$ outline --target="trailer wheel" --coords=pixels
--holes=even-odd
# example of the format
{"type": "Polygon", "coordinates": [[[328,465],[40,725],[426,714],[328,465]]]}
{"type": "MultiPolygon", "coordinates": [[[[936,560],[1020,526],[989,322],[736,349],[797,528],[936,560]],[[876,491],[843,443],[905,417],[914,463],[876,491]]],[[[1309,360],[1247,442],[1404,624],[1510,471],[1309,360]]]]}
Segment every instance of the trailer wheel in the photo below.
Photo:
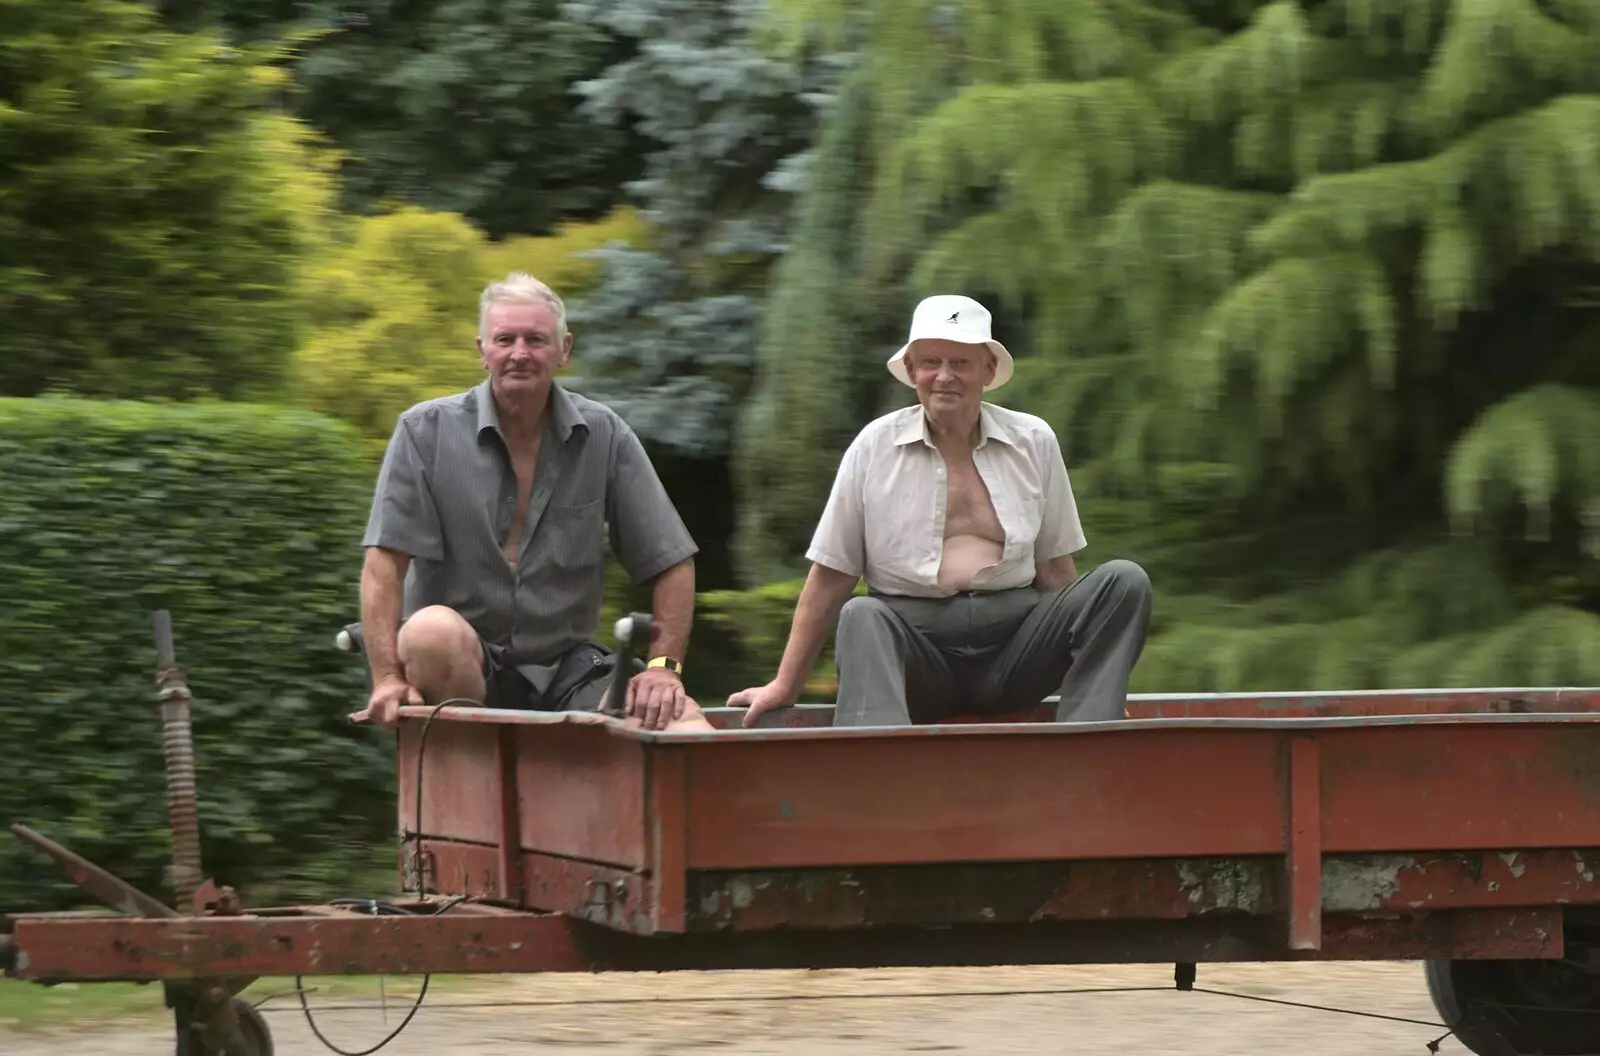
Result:
{"type": "Polygon", "coordinates": [[[239,1031],[244,1043],[244,1048],[240,1056],[274,1056],[274,1046],[268,1025],[259,1010],[247,1002],[239,998],[233,998],[233,1005],[238,1019],[239,1031]]]}
{"type": "Polygon", "coordinates": [[[230,1001],[237,1020],[238,1032],[237,1043],[234,1047],[214,1050],[205,1041],[199,1032],[187,1028],[193,1007],[190,999],[184,999],[175,1010],[179,1029],[176,1056],[274,1056],[274,1046],[269,1028],[263,1016],[254,1006],[236,996],[230,1001]]]}
{"type": "Polygon", "coordinates": [[[1463,1045],[1479,1056],[1600,1056],[1600,974],[1568,960],[1438,960],[1426,963],[1427,986],[1435,1008],[1463,1045]]]}

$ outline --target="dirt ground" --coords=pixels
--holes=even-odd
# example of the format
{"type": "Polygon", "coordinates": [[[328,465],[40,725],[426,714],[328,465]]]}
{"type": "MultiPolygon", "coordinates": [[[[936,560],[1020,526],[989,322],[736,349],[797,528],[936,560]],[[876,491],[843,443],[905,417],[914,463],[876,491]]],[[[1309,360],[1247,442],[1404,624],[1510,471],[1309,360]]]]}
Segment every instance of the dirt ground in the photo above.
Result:
{"type": "MultiPolygon", "coordinates": [[[[769,1056],[907,1053],[1171,1056],[1424,1056],[1443,1029],[1197,993],[994,994],[1001,991],[1172,985],[1171,966],[780,972],[524,977],[483,989],[435,991],[403,1033],[380,1051],[391,1056],[489,1056],[558,1052],[568,1056],[675,1056],[703,1050],[769,1056]],[[713,994],[717,1000],[672,1003],[651,1000],[713,994]]],[[[1380,964],[1200,966],[1197,987],[1436,1022],[1418,965],[1380,964]]],[[[46,1036],[0,1036],[2,1056],[168,1056],[173,1050],[169,1032],[143,1027],[46,1036]]],[[[418,979],[395,980],[388,1007],[349,1009],[350,999],[308,998],[318,1027],[330,1043],[353,1054],[370,1049],[397,1025],[417,993],[418,979]]],[[[311,1033],[292,993],[262,1005],[280,1056],[313,1056],[330,1051],[311,1033]]],[[[1466,1050],[1452,1037],[1441,1044],[1440,1056],[1461,1056],[1466,1050]]]]}

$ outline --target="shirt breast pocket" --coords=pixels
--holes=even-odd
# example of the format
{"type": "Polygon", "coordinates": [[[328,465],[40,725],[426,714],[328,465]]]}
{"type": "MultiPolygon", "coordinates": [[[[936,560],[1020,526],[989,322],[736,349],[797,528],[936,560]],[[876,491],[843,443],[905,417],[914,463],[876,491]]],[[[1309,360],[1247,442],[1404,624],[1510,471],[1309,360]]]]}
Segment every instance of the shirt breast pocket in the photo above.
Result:
{"type": "Polygon", "coordinates": [[[939,551],[941,541],[936,530],[938,514],[932,494],[918,494],[907,490],[898,492],[886,487],[875,487],[869,484],[863,514],[869,559],[874,562],[916,563],[939,551]]]}
{"type": "Polygon", "coordinates": [[[1009,515],[1006,525],[1006,554],[1013,558],[1031,555],[1041,532],[1043,516],[1043,499],[1038,495],[1024,494],[1011,498],[1009,515]]]}
{"type": "Polygon", "coordinates": [[[601,499],[561,506],[552,505],[547,512],[549,536],[549,560],[555,566],[566,569],[581,569],[600,563],[604,559],[606,537],[605,500],[601,499]]]}

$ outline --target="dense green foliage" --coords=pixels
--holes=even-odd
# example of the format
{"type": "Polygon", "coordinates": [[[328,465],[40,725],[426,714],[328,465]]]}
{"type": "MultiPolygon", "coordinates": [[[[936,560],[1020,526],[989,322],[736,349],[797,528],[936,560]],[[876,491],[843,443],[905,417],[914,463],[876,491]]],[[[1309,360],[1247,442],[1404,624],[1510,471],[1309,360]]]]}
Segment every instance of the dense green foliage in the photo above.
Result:
{"type": "Polygon", "coordinates": [[[753,380],[755,339],[767,270],[782,250],[795,188],[834,69],[826,62],[793,67],[761,51],[757,37],[764,0],[628,0],[570,0],[564,9],[572,16],[635,45],[637,54],[581,86],[586,112],[619,124],[633,121],[652,142],[643,176],[626,187],[653,233],[649,243],[609,246],[589,254],[601,267],[600,282],[572,306],[572,324],[581,331],[585,360],[583,391],[616,407],[648,444],[695,459],[727,459],[733,416],[753,380]]]}
{"type": "Polygon", "coordinates": [[[291,112],[331,138],[343,152],[340,170],[346,208],[365,213],[404,203],[464,215],[491,236],[549,233],[562,220],[595,220],[615,206],[621,185],[639,174],[645,141],[627,122],[596,122],[581,112],[578,85],[631,56],[632,45],[564,15],[559,0],[163,0],[158,4],[172,23],[182,27],[220,26],[241,41],[289,37],[296,41],[291,112]]]}
{"type": "MultiPolygon", "coordinates": [[[[172,612],[178,657],[191,685],[205,862],[208,872],[247,889],[267,884],[288,897],[329,881],[303,871],[313,857],[325,863],[343,848],[356,860],[393,831],[392,739],[349,726],[344,717],[366,697],[364,671],[331,647],[331,634],[356,615],[359,542],[371,477],[350,430],[321,418],[277,408],[236,405],[171,406],[43,398],[0,401],[0,567],[7,569],[6,605],[0,609],[0,703],[8,758],[0,769],[0,797],[9,821],[24,821],[148,891],[167,897],[168,825],[151,614],[162,607],[172,612]]],[[[0,907],[42,908],[82,898],[53,864],[13,844],[0,858],[0,907]]]]}
{"type": "MultiPolygon", "coordinates": [[[[581,252],[614,239],[641,238],[643,225],[626,208],[599,222],[569,224],[550,236],[528,236],[492,242],[460,215],[405,207],[394,212],[350,221],[320,257],[307,263],[305,284],[311,295],[311,328],[294,355],[290,386],[296,404],[355,426],[370,442],[375,461],[392,432],[397,415],[416,402],[469,388],[482,380],[485,372],[474,343],[478,328],[477,300],[484,286],[516,269],[537,275],[569,297],[583,294],[598,267],[581,252]]],[[[588,350],[581,347],[576,352],[580,366],[588,350]]]]}
{"type": "Polygon", "coordinates": [[[0,334],[0,395],[27,396],[57,388],[106,396],[213,394],[235,399],[274,392],[299,334],[303,303],[298,297],[299,262],[318,238],[331,188],[305,129],[273,108],[283,79],[272,58],[232,49],[218,36],[168,33],[146,5],[118,0],[9,0],[0,11],[0,312],[7,322],[0,334]]]}
{"type": "MultiPolygon", "coordinates": [[[[828,0],[784,0],[791,41],[849,28],[868,39],[863,112],[844,116],[867,132],[836,138],[864,205],[848,235],[818,224],[772,302],[827,280],[828,246],[862,246],[849,260],[862,304],[901,313],[911,295],[960,288],[1027,322],[1003,335],[1023,358],[1001,400],[1044,415],[1061,432],[1082,497],[1130,500],[1129,516],[1090,515],[1090,539],[1149,556],[1168,620],[1140,668],[1141,685],[1185,689],[1484,682],[1591,683],[1600,675],[1600,574],[1590,536],[1600,485],[1594,351],[1600,332],[1591,294],[1600,275],[1600,18],[1591,5],[1510,0],[1193,5],[1092,0],[1056,5],[898,0],[852,14],[828,0]]],[[[749,492],[750,518],[783,532],[781,552],[797,553],[824,497],[828,459],[808,453],[809,469],[794,486],[749,492]]],[[[820,397],[780,370],[769,380],[770,419],[806,422],[820,397]]],[[[815,361],[811,334],[773,326],[769,363],[815,361]]],[[[747,447],[751,480],[795,455],[747,447]]],[[[816,387],[861,391],[849,356],[816,387]]],[[[868,392],[888,392],[881,366],[868,392]]]]}
{"type": "MultiPolygon", "coordinates": [[[[327,648],[332,629],[355,614],[359,536],[377,450],[403,406],[479,380],[472,339],[480,287],[511,269],[533,271],[570,298],[580,385],[620,409],[645,439],[704,551],[688,685],[705,703],[771,676],[788,633],[804,551],[845,444],[865,420],[913,397],[883,370],[920,295],[956,290],[987,301],[1019,367],[997,401],[1041,414],[1060,432],[1091,543],[1080,565],[1128,556],[1153,572],[1156,628],[1134,688],[1180,691],[1600,681],[1600,12],[1584,0],[899,0],[441,0],[9,0],[0,14],[0,394],[200,400],[147,406],[46,399],[0,403],[0,562],[12,587],[0,623],[0,718],[14,765],[0,771],[2,806],[149,889],[162,889],[165,816],[148,612],[169,606],[195,690],[209,871],[287,897],[341,895],[324,881],[386,851],[393,813],[389,739],[343,724],[365,690],[362,669],[327,648]],[[735,500],[740,591],[729,566],[735,500]]],[[[76,897],[49,865],[9,849],[0,860],[0,906],[59,904],[76,897]]],[[[605,617],[649,601],[611,572],[605,617]]],[[[831,691],[826,653],[810,692],[831,691]]]]}

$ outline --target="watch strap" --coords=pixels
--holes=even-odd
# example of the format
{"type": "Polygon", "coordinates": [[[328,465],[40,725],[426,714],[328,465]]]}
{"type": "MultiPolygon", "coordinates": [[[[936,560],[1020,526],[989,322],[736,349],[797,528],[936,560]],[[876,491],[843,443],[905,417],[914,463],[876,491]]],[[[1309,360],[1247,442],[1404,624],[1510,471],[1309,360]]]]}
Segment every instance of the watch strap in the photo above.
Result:
{"type": "Polygon", "coordinates": [[[673,658],[665,656],[658,656],[650,659],[646,666],[651,668],[662,667],[682,678],[683,668],[682,663],[673,658]]]}

